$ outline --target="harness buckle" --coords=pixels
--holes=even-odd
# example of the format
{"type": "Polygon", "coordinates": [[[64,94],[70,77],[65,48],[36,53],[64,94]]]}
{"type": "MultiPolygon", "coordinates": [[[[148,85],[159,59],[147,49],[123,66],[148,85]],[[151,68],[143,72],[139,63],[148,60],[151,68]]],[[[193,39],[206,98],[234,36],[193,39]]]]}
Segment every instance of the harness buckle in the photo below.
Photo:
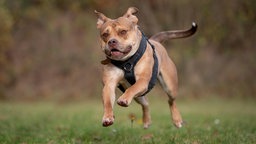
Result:
{"type": "Polygon", "coordinates": [[[128,72],[131,72],[133,68],[133,64],[129,63],[126,63],[123,67],[124,70],[128,72]]]}

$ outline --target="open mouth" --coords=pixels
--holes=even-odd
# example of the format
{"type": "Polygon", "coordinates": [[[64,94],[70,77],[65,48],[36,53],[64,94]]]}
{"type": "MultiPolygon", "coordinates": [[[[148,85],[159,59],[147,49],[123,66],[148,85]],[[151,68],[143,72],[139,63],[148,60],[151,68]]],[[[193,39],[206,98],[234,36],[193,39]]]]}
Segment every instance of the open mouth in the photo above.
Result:
{"type": "Polygon", "coordinates": [[[112,49],[111,52],[122,52],[120,50],[116,49],[112,49]]]}
{"type": "Polygon", "coordinates": [[[112,49],[111,52],[111,56],[120,56],[124,54],[124,53],[117,49],[112,49]]]}
{"type": "Polygon", "coordinates": [[[121,51],[117,49],[113,48],[115,49],[111,49],[111,56],[123,56],[127,54],[131,51],[131,47],[128,47],[125,51],[121,51]]]}

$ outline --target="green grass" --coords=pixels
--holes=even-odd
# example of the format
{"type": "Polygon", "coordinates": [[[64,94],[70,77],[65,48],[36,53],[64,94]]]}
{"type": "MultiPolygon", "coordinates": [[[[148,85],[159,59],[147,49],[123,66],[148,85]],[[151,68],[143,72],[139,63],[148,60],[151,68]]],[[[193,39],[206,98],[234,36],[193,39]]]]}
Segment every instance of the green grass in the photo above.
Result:
{"type": "Polygon", "coordinates": [[[177,104],[182,114],[186,124],[182,129],[177,129],[173,126],[170,120],[170,116],[167,103],[164,99],[155,99],[150,100],[153,125],[148,129],[144,131],[141,120],[141,109],[134,101],[129,108],[123,108],[115,105],[115,114],[116,118],[113,126],[107,128],[101,127],[102,107],[101,100],[97,101],[87,101],[76,103],[63,104],[50,102],[23,103],[19,102],[0,103],[0,143],[16,144],[17,143],[29,144],[33,143],[54,144],[63,144],[67,143],[78,144],[83,143],[88,144],[92,143],[101,144],[111,144],[115,143],[120,144],[142,143],[143,144],[168,144],[172,143],[183,144],[221,144],[251,144],[256,143],[256,109],[255,100],[228,100],[214,99],[192,100],[178,100],[177,104]],[[132,125],[128,115],[134,112],[136,119],[132,125]]]}

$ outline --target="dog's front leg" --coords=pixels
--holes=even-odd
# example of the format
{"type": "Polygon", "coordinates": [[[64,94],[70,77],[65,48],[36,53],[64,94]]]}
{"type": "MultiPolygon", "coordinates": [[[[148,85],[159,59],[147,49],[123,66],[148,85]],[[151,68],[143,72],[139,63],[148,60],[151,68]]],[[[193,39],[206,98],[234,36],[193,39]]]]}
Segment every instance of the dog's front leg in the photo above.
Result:
{"type": "Polygon", "coordinates": [[[119,98],[117,101],[117,103],[121,106],[128,107],[134,97],[140,96],[146,92],[148,87],[149,80],[147,79],[138,79],[136,82],[136,83],[126,90],[124,94],[120,97],[119,98]]]}
{"type": "Polygon", "coordinates": [[[122,78],[123,76],[123,71],[116,68],[111,65],[105,65],[103,68],[103,82],[104,86],[103,88],[102,95],[103,101],[104,113],[102,121],[102,125],[106,127],[112,125],[114,122],[114,118],[113,109],[116,95],[115,94],[115,89],[118,83],[122,78]]]}
{"type": "Polygon", "coordinates": [[[102,121],[102,125],[106,127],[107,126],[109,126],[113,124],[114,120],[113,108],[115,100],[115,91],[113,87],[106,83],[104,86],[103,90],[103,94],[102,95],[103,101],[104,113],[102,121]]]}

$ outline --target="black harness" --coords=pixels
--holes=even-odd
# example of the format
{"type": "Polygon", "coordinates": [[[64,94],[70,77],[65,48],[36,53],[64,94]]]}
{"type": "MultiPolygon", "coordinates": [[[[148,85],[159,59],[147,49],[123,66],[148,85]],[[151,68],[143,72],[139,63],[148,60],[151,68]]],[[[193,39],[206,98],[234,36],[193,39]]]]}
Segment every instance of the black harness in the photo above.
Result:
{"type": "MultiPolygon", "coordinates": [[[[142,38],[138,49],[134,55],[128,59],[124,61],[121,61],[111,60],[111,63],[124,71],[124,76],[127,81],[132,85],[136,82],[136,79],[134,73],[134,68],[137,63],[140,59],[144,53],[147,47],[147,44],[148,42],[153,50],[154,65],[152,71],[152,75],[150,81],[148,85],[148,90],[141,96],[143,96],[149,92],[154,86],[156,82],[158,73],[158,60],[155,52],[155,48],[154,45],[151,44],[147,38],[142,31],[142,38]]],[[[118,88],[123,92],[125,92],[125,88],[121,85],[119,85],[118,88]]]]}

